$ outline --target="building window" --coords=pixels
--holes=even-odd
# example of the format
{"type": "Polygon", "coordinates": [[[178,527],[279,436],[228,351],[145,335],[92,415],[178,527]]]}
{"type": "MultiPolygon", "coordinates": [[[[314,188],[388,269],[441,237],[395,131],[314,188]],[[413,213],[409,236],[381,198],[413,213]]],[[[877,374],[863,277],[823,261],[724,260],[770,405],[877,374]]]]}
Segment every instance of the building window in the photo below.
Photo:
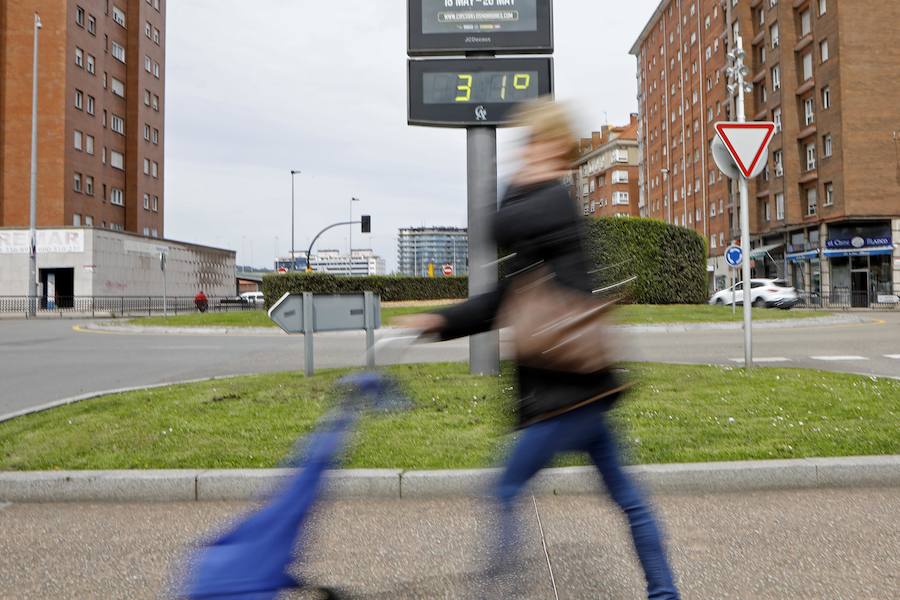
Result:
{"type": "Polygon", "coordinates": [[[780,107],[773,110],[773,121],[775,124],[775,132],[779,134],[782,130],[782,110],[780,107]]]}
{"type": "Polygon", "coordinates": [[[814,171],[816,168],[816,147],[815,143],[811,143],[806,145],[806,171],[814,171]]]}
{"type": "Polygon", "coordinates": [[[713,234],[710,239],[710,245],[711,249],[716,249],[717,247],[717,235],[713,234]]]}
{"type": "Polygon", "coordinates": [[[76,47],[75,52],[75,63],[78,67],[83,68],[84,64],[84,53],[82,49],[76,47]]]}
{"type": "Polygon", "coordinates": [[[150,208],[150,195],[144,192],[143,197],[143,206],[144,210],[149,210],[150,208]]]}
{"type": "Polygon", "coordinates": [[[158,230],[154,228],[154,229],[151,230],[151,237],[156,238],[158,238],[159,237],[158,230]]]}
{"type": "Polygon", "coordinates": [[[74,102],[75,108],[79,110],[83,110],[84,95],[82,91],[75,89],[75,98],[74,102]]]}
{"type": "Polygon", "coordinates": [[[778,193],[775,195],[776,213],[776,219],[780,221],[784,220],[785,216],[784,207],[784,193],[778,193]]]}
{"type": "Polygon", "coordinates": [[[152,73],[152,60],[149,56],[145,56],[145,71],[148,73],[152,73]]]}
{"type": "Polygon", "coordinates": [[[83,139],[83,135],[81,131],[75,130],[74,133],[74,148],[79,151],[83,149],[83,145],[82,141],[83,139]]]}
{"type": "Polygon", "coordinates": [[[153,33],[153,40],[158,46],[160,43],[160,39],[161,35],[159,30],[154,28],[153,33]]]}
{"type": "Polygon", "coordinates": [[[74,176],[73,188],[75,192],[82,192],[82,175],[79,173],[75,173],[74,176]]]}
{"type": "Polygon", "coordinates": [[[831,99],[830,86],[826,86],[821,89],[822,105],[823,110],[828,110],[831,106],[831,99]]]}
{"type": "Polygon", "coordinates": [[[770,28],[770,32],[771,46],[773,49],[779,47],[780,41],[780,32],[778,23],[774,23],[770,28]]]}
{"type": "Polygon", "coordinates": [[[125,48],[118,44],[117,42],[113,41],[112,44],[112,48],[111,52],[114,58],[125,64],[126,61],[125,48]]]}
{"type": "Polygon", "coordinates": [[[775,174],[776,177],[783,177],[783,150],[776,150],[773,154],[773,158],[775,174]]]}
{"type": "Polygon", "coordinates": [[[159,141],[159,130],[155,128],[154,128],[152,132],[152,143],[156,145],[158,145],[159,141]]]}
{"type": "Polygon", "coordinates": [[[124,155],[121,153],[111,149],[110,154],[110,165],[114,168],[121,170],[124,170],[124,155]]]}
{"type": "Polygon", "coordinates": [[[144,97],[144,104],[149,107],[151,103],[151,95],[149,91],[150,90],[145,90],[144,97]]]}
{"type": "Polygon", "coordinates": [[[87,227],[92,227],[93,225],[93,217],[88,215],[84,217],[84,225],[87,227]]]}
{"type": "Polygon", "coordinates": [[[84,27],[85,19],[85,11],[82,7],[78,6],[76,8],[76,24],[81,27],[84,27]]]}
{"type": "Polygon", "coordinates": [[[151,129],[149,125],[145,124],[144,129],[144,138],[146,141],[150,141],[151,137],[150,131],[151,129]]]}
{"type": "Polygon", "coordinates": [[[615,158],[616,162],[628,162],[628,151],[623,149],[616,149],[615,154],[615,158]]]}
{"type": "Polygon", "coordinates": [[[92,96],[88,95],[87,98],[87,113],[91,115],[95,115],[95,98],[92,96]]]}
{"type": "Polygon", "coordinates": [[[151,37],[153,28],[150,22],[145,22],[145,35],[149,40],[151,37]]]}
{"type": "Polygon", "coordinates": [[[621,183],[628,183],[629,179],[629,173],[626,171],[614,171],[612,175],[612,181],[614,184],[621,183]]]}
{"type": "Polygon", "coordinates": [[[159,79],[160,77],[160,67],[159,63],[155,62],[154,61],[153,68],[153,74],[155,78],[159,79]]]}
{"type": "Polygon", "coordinates": [[[832,156],[833,152],[833,140],[831,134],[827,134],[823,136],[823,157],[828,158],[832,156]]]}
{"type": "Polygon", "coordinates": [[[825,15],[827,11],[827,0],[818,0],[818,12],[819,16],[825,15]]]}
{"type": "Polygon", "coordinates": [[[154,94],[152,97],[152,106],[153,110],[158,111],[159,111],[159,96],[154,94]]]}
{"type": "Polygon", "coordinates": [[[158,212],[159,208],[159,197],[155,195],[152,198],[152,211],[154,212],[158,212]]]}
{"type": "Polygon", "coordinates": [[[96,64],[96,60],[93,55],[87,54],[86,60],[86,64],[87,72],[91,74],[95,74],[96,64]]]}
{"type": "Polygon", "coordinates": [[[111,84],[110,88],[113,93],[121,98],[125,98],[125,84],[119,80],[112,76],[111,80],[111,84]]]}
{"type": "Polygon", "coordinates": [[[629,192],[613,192],[613,205],[629,205],[629,192]]]}
{"type": "Polygon", "coordinates": [[[829,58],[829,49],[828,40],[826,39],[821,41],[819,45],[820,51],[820,59],[822,63],[828,62],[829,58]]]}
{"type": "Polygon", "coordinates": [[[125,28],[126,26],[126,19],[124,11],[114,6],[112,10],[113,20],[122,27],[125,28]]]}
{"type": "Polygon", "coordinates": [[[111,124],[111,129],[115,132],[121,135],[125,135],[125,120],[121,117],[112,113],[110,122],[111,124]]]}
{"type": "Polygon", "coordinates": [[[815,187],[806,190],[807,208],[807,216],[813,216],[817,214],[817,191],[815,187]]]}
{"type": "Polygon", "coordinates": [[[806,36],[811,33],[811,15],[809,9],[805,9],[800,15],[800,37],[806,36]]]}
{"type": "Polygon", "coordinates": [[[812,125],[815,121],[815,115],[814,102],[813,98],[807,98],[804,102],[804,121],[806,126],[812,125]]]}
{"type": "Polygon", "coordinates": [[[124,195],[123,190],[116,188],[112,188],[110,196],[110,203],[114,205],[120,206],[124,206],[124,195]]]}
{"type": "Polygon", "coordinates": [[[92,196],[94,195],[94,178],[91,176],[85,176],[85,194],[92,196]]]}
{"type": "Polygon", "coordinates": [[[777,66],[772,67],[771,72],[773,92],[779,90],[781,86],[780,75],[780,65],[775,65],[777,66]]]}
{"type": "Polygon", "coordinates": [[[811,52],[803,56],[802,61],[802,65],[803,81],[807,81],[813,78],[813,58],[811,52]]]}
{"type": "Polygon", "coordinates": [[[825,183],[825,199],[824,206],[833,206],[834,202],[834,188],[833,183],[825,183]]]}
{"type": "Polygon", "coordinates": [[[95,35],[96,31],[96,19],[93,15],[89,15],[87,23],[87,30],[91,35],[95,35]]]}
{"type": "Polygon", "coordinates": [[[77,214],[73,214],[73,226],[76,227],[80,227],[81,225],[81,215],[76,213],[77,214]]]}
{"type": "Polygon", "coordinates": [[[146,158],[145,158],[143,162],[143,171],[145,175],[149,175],[150,173],[150,160],[146,158]]]}
{"type": "Polygon", "coordinates": [[[90,135],[85,135],[85,152],[90,155],[94,155],[94,149],[95,141],[94,137],[90,135]]]}
{"type": "Polygon", "coordinates": [[[143,234],[145,237],[149,237],[150,235],[150,228],[148,227],[144,227],[143,230],[143,234]]]}
{"type": "Polygon", "coordinates": [[[767,200],[764,205],[764,219],[767,223],[771,221],[771,205],[767,200]]]}

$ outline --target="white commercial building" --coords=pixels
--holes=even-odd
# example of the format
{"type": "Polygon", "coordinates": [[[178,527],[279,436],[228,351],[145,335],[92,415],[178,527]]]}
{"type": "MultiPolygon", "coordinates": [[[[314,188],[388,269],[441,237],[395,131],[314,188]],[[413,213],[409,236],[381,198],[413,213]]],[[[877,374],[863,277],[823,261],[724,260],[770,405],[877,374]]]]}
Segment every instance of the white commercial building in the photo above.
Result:
{"type": "MultiPolygon", "coordinates": [[[[369,276],[386,274],[386,264],[384,259],[376,254],[370,249],[353,249],[352,258],[345,253],[337,250],[322,250],[312,256],[310,260],[314,272],[348,276],[369,276]]],[[[291,256],[280,258],[276,263],[276,269],[281,268],[291,270],[291,264],[295,265],[294,270],[301,271],[305,270],[307,264],[304,252],[303,255],[297,254],[292,262],[291,256]]]]}
{"type": "MultiPolygon", "coordinates": [[[[235,267],[236,252],[232,251],[161,239],[151,239],[128,233],[95,228],[38,229],[37,244],[37,260],[40,296],[45,307],[48,300],[61,306],[77,297],[137,297],[164,296],[164,280],[161,265],[161,254],[166,256],[165,290],[170,297],[193,296],[202,289],[209,297],[235,296],[236,290],[235,267]]],[[[0,296],[25,296],[28,292],[30,235],[28,229],[0,229],[0,296]]]]}

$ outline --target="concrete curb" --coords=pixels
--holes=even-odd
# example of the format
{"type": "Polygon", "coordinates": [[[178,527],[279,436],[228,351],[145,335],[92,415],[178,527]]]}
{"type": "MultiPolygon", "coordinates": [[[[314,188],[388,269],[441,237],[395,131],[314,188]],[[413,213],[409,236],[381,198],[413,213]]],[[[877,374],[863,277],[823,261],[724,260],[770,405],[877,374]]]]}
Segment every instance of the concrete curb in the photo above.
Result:
{"type": "MultiPolygon", "coordinates": [[[[288,335],[276,328],[220,327],[166,327],[130,325],[119,325],[108,323],[90,323],[80,326],[84,330],[98,332],[142,335],[185,335],[208,336],[228,335],[235,336],[281,336],[288,335]]],[[[724,322],[726,323],[676,323],[652,325],[616,325],[615,330],[633,333],[663,333],[697,331],[742,330],[743,323],[724,322]]],[[[838,315],[830,317],[820,317],[805,319],[795,319],[755,321],[753,325],[754,329],[797,328],[840,324],[873,322],[874,318],[858,315],[838,315]]],[[[382,327],[381,330],[390,330],[392,327],[382,327]]]]}
{"type": "MultiPolygon", "coordinates": [[[[286,469],[255,470],[74,471],[70,472],[0,472],[0,502],[126,502],[243,501],[258,499],[276,487],[291,471],[286,469]]],[[[662,494],[688,492],[713,493],[870,486],[900,486],[900,455],[882,456],[632,466],[627,469],[641,484],[653,492],[662,494]]],[[[331,471],[326,481],[325,496],[331,499],[405,499],[479,497],[486,496],[499,473],[499,469],[428,471],[404,471],[396,469],[331,471]]],[[[531,483],[530,492],[536,495],[573,495],[593,493],[600,489],[599,477],[592,467],[544,469],[531,483]]]]}

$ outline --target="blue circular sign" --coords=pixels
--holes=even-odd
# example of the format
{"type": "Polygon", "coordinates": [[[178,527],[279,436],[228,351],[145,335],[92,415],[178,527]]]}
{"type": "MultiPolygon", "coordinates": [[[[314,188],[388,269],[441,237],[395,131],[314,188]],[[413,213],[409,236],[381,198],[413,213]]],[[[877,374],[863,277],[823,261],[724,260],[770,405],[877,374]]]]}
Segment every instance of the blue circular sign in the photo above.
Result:
{"type": "Polygon", "coordinates": [[[743,261],[743,252],[740,246],[733,245],[728,247],[725,253],[725,259],[728,265],[734,268],[741,266],[743,261]]]}

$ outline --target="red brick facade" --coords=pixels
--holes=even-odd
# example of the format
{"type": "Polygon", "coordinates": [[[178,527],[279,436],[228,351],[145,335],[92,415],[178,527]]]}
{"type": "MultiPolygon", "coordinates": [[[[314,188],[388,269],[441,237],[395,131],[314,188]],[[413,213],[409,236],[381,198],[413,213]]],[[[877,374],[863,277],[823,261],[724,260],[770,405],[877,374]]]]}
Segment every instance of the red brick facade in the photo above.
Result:
{"type": "Polygon", "coordinates": [[[628,125],[617,127],[604,126],[601,131],[592,133],[592,137],[580,140],[580,157],[575,164],[575,193],[582,205],[585,215],[600,216],[639,216],[638,198],[639,194],[639,180],[637,135],[638,119],[635,113],[628,125]]]}

